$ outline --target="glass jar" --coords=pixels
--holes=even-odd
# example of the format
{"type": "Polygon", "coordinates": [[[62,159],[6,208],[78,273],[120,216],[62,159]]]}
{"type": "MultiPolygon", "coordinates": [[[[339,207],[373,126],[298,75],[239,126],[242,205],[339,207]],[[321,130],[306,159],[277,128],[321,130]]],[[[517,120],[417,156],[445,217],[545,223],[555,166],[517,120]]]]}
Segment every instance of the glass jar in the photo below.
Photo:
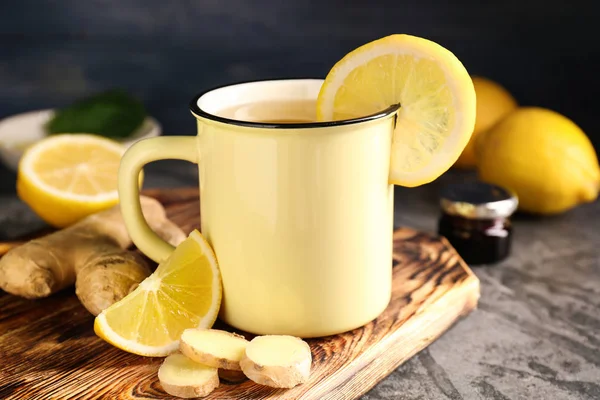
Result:
{"type": "Polygon", "coordinates": [[[441,215],[438,222],[438,234],[447,238],[452,245],[466,262],[473,265],[495,263],[506,258],[510,252],[512,237],[512,224],[510,218],[518,206],[518,201],[516,195],[504,188],[478,181],[448,185],[442,189],[440,202],[441,210],[441,215]]]}

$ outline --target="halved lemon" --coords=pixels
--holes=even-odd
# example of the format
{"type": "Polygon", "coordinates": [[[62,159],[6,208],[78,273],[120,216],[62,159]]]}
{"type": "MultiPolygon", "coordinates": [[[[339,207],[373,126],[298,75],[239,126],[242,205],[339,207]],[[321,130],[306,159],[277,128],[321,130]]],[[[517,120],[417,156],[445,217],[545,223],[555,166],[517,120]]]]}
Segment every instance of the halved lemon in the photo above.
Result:
{"type": "Polygon", "coordinates": [[[20,160],[17,179],[17,191],[20,198],[25,202],[46,222],[56,227],[65,227],[88,215],[110,207],[118,202],[118,169],[125,147],[116,142],[99,136],[87,134],[65,134],[52,136],[42,140],[28,148],[20,160]]]}
{"type": "Polygon", "coordinates": [[[196,229],[177,247],[169,258],[158,266],[155,272],[147,278],[131,293],[99,314],[95,319],[94,328],[95,333],[106,341],[127,352],[145,356],[165,356],[178,349],[180,337],[184,330],[190,328],[210,328],[216,320],[221,302],[222,292],[220,275],[216,258],[210,246],[196,229]]]}
{"type": "Polygon", "coordinates": [[[402,186],[413,187],[433,181],[452,166],[468,142],[473,131],[475,120],[475,93],[472,81],[466,69],[453,53],[438,44],[423,38],[402,34],[385,37],[364,45],[349,53],[334,66],[326,77],[317,100],[317,118],[323,121],[355,118],[376,113],[396,104],[400,104],[393,140],[390,171],[390,182],[402,186]]]}

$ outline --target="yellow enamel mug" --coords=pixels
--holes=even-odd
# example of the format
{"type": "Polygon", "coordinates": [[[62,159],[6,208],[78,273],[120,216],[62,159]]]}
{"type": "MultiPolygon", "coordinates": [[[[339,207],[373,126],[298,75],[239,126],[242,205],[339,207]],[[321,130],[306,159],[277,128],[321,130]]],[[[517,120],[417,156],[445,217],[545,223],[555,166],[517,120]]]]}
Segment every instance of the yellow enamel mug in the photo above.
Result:
{"type": "MultiPolygon", "coordinates": [[[[151,231],[140,212],[137,175],[147,162],[165,159],[179,159],[198,164],[201,212],[201,231],[215,251],[221,272],[224,294],[219,317],[233,327],[256,334],[287,334],[306,338],[341,333],[363,325],[377,317],[387,307],[391,294],[393,211],[393,187],[388,180],[392,137],[397,107],[392,107],[378,114],[351,120],[287,124],[237,120],[223,117],[225,110],[256,102],[273,102],[305,101],[314,106],[323,80],[293,79],[243,83],[214,89],[198,96],[191,102],[191,110],[197,121],[197,136],[151,138],[136,143],[124,154],[119,173],[119,192],[121,206],[127,229],[137,247],[151,259],[160,262],[169,256],[173,248],[151,231]]],[[[274,115],[263,115],[263,120],[280,120],[276,106],[271,108],[274,115]]]]}

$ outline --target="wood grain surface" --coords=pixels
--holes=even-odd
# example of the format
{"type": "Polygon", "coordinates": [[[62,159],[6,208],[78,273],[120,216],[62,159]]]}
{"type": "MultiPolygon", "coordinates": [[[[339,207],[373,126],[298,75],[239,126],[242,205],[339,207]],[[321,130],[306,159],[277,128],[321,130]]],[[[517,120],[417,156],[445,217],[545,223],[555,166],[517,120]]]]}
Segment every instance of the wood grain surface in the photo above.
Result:
{"type": "MultiPolygon", "coordinates": [[[[308,383],[289,390],[278,390],[260,386],[249,381],[235,385],[224,383],[207,398],[212,399],[356,399],[405,361],[431,343],[459,318],[476,307],[479,296],[479,281],[445,240],[407,229],[398,229],[394,235],[393,293],[389,307],[374,321],[361,328],[335,336],[309,340],[313,356],[312,374],[308,383]]],[[[116,349],[93,334],[93,317],[79,303],[72,290],[66,290],[46,299],[35,301],[24,300],[1,292],[0,301],[0,399],[170,399],[162,390],[156,376],[161,359],[136,356],[116,349]]],[[[170,218],[189,231],[199,225],[198,193],[194,188],[175,191],[147,191],[166,205],[170,218]]]]}

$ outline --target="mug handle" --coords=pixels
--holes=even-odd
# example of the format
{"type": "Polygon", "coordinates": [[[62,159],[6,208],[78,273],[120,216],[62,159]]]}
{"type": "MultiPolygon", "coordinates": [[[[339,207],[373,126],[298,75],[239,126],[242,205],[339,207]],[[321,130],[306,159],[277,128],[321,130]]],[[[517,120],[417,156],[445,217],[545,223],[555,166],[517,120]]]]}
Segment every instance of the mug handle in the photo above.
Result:
{"type": "Polygon", "coordinates": [[[135,143],[126,151],[121,160],[118,175],[118,189],[120,206],[125,226],[134,244],[147,256],[155,262],[159,263],[167,259],[173,251],[174,247],[159,237],[149,226],[143,215],[140,202],[139,185],[139,176],[142,169],[149,162],[168,159],[175,159],[187,161],[198,164],[198,153],[196,145],[196,136],[169,136],[144,139],[135,143]]]}

